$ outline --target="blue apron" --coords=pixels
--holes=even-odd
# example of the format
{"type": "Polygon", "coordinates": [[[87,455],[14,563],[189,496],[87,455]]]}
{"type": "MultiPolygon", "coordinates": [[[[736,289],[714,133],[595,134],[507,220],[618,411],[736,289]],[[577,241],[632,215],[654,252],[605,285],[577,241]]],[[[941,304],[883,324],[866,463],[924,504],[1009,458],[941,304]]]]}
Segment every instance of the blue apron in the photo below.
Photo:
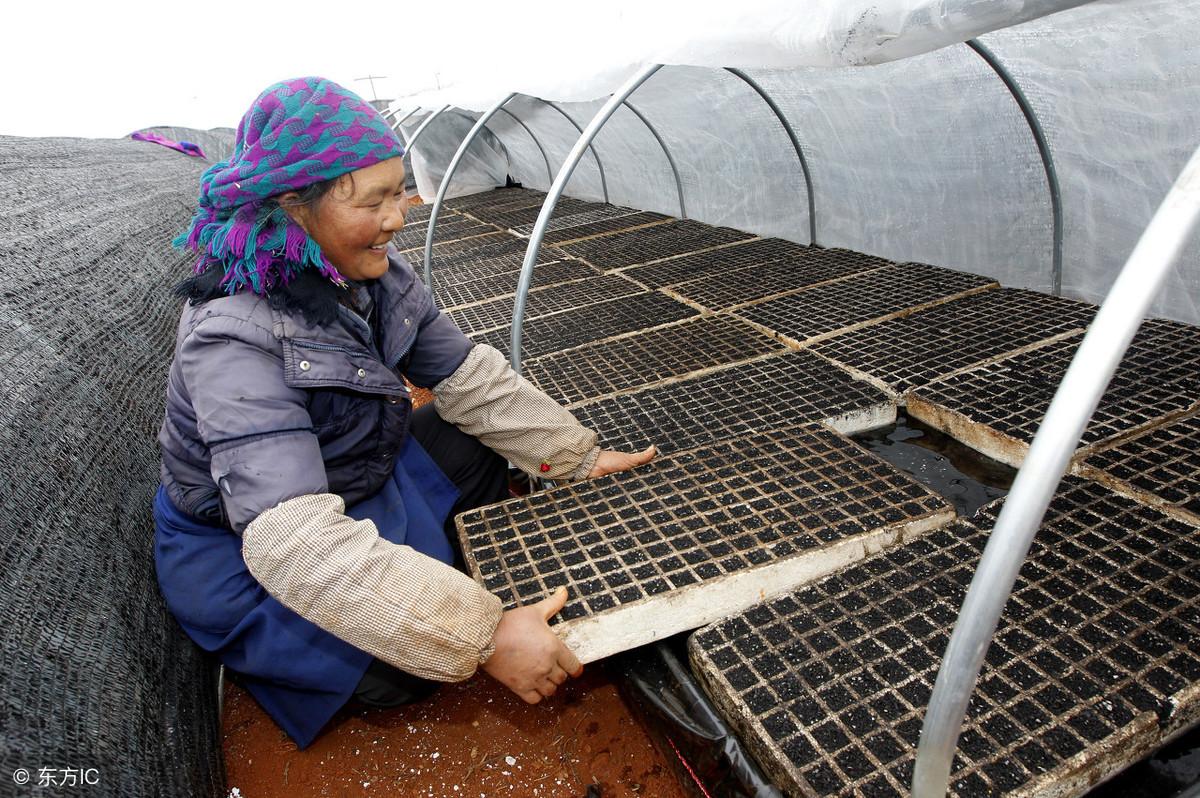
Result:
{"type": "MultiPolygon", "coordinates": [[[[204,650],[217,654],[222,663],[240,674],[240,680],[271,717],[303,748],[309,745],[337,710],[346,704],[373,657],[295,614],[270,596],[248,572],[241,554],[241,538],[228,529],[206,525],[177,509],[160,486],[154,502],[156,567],[159,584],[170,610],[190,637],[204,650]]],[[[349,517],[374,520],[381,537],[393,543],[405,545],[448,564],[453,561],[453,551],[442,527],[460,493],[414,438],[409,434],[401,448],[391,477],[377,494],[346,510],[349,517]]]]}

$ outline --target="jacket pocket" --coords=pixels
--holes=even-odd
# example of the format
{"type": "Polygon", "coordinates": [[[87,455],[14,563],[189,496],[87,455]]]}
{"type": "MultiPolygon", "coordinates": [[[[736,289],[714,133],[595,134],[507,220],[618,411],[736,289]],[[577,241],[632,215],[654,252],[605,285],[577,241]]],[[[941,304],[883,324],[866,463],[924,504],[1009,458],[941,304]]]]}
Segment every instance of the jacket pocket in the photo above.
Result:
{"type": "Polygon", "coordinates": [[[304,389],[337,388],[378,395],[408,395],[408,390],[404,383],[371,352],[366,349],[346,347],[312,340],[284,338],[282,342],[285,381],[288,386],[304,389]]]}

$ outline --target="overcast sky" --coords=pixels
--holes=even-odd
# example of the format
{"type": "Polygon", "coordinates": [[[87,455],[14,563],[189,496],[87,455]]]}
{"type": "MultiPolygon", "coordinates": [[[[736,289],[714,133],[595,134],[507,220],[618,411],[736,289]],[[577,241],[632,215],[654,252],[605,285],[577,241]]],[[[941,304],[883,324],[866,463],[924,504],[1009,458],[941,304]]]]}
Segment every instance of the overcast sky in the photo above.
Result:
{"type": "MultiPolygon", "coordinates": [[[[386,77],[375,82],[378,97],[393,99],[435,88],[487,65],[505,45],[500,26],[513,7],[495,3],[464,3],[452,19],[469,14],[473,24],[447,31],[446,12],[421,9],[432,4],[370,1],[212,2],[183,3],[134,1],[63,3],[52,0],[20,0],[7,6],[0,35],[0,65],[6,78],[0,135],[119,137],[146,126],[173,125],[203,129],[235,125],[251,101],[266,86],[280,79],[312,74],[328,76],[371,100],[371,84],[355,79],[372,74],[386,77]]],[[[572,3],[524,2],[526,44],[539,38],[539,28],[572,3]]]]}

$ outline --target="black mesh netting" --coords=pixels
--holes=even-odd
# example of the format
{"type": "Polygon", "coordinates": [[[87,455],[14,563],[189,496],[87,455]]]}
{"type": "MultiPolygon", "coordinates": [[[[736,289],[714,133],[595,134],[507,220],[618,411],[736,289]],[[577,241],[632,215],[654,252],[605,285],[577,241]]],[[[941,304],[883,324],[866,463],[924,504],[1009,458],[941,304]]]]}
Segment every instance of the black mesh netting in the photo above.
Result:
{"type": "Polygon", "coordinates": [[[169,241],[189,220],[204,162],[162,147],[129,140],[37,139],[0,137],[0,437],[4,466],[0,497],[5,522],[0,537],[0,665],[4,686],[0,715],[0,776],[7,788],[19,767],[31,772],[28,794],[39,794],[39,769],[48,768],[55,779],[65,779],[64,769],[91,769],[86,794],[198,796],[223,793],[224,780],[213,664],[187,639],[164,607],[153,571],[151,501],[158,482],[157,432],[179,308],[169,289],[187,270],[190,259],[169,249],[169,241]]]}

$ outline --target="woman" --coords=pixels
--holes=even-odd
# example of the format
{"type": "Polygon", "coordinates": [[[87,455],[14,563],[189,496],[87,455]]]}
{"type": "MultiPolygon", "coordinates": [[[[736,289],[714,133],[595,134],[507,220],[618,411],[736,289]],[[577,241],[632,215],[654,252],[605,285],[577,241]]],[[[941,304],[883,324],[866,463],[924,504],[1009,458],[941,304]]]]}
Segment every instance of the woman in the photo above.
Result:
{"type": "Polygon", "coordinates": [[[582,666],[546,624],[567,600],[565,588],[534,606],[502,612],[499,600],[456,569],[451,519],[456,512],[507,498],[507,460],[531,473],[563,481],[628,469],[653,457],[653,448],[636,455],[599,450],[595,434],[513,372],[497,350],[470,342],[435,306],[408,263],[388,246],[406,214],[401,143],[373,107],[342,87],[318,77],[276,83],[259,96],[239,125],[233,156],[205,171],[192,227],[174,243],[197,251],[196,274],[179,287],[186,298],[168,383],[165,421],[161,431],[162,483],[155,502],[157,571],[166,602],[190,637],[220,658],[302,748],[308,745],[337,709],[350,701],[390,707],[426,696],[439,682],[466,679],[479,666],[531,704],[550,694],[582,666]],[[405,378],[434,392],[435,403],[413,413],[405,378]]]}

